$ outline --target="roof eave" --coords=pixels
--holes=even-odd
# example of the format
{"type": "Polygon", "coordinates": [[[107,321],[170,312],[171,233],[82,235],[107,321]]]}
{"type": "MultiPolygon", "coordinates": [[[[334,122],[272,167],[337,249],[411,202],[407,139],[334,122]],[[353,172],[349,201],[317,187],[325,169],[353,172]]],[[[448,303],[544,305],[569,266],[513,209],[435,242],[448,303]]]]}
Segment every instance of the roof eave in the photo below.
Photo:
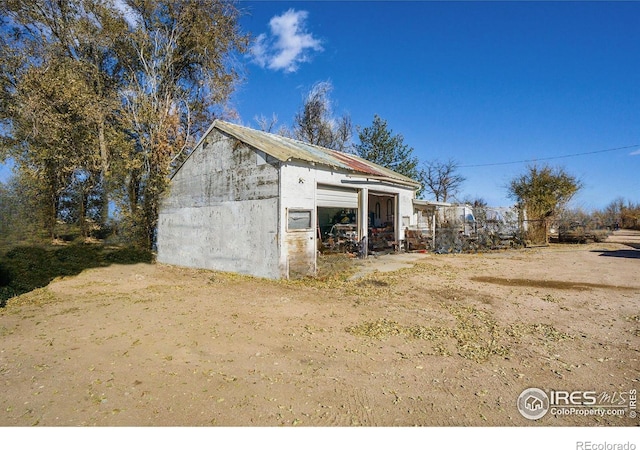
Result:
{"type": "Polygon", "coordinates": [[[354,172],[348,176],[353,177],[362,178],[385,182],[412,188],[418,190],[421,186],[421,184],[417,182],[397,179],[395,178],[364,173],[358,172],[354,172]]]}

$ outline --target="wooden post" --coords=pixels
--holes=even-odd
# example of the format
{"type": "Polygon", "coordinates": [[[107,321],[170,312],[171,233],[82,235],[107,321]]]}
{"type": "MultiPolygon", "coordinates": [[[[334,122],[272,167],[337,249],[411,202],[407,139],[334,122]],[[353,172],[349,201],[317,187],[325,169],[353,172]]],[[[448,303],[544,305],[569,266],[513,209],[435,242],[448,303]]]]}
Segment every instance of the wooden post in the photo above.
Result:
{"type": "Polygon", "coordinates": [[[363,187],[360,191],[359,202],[358,238],[361,243],[363,238],[367,238],[367,243],[362,251],[361,257],[365,258],[368,254],[368,189],[363,187]]]}

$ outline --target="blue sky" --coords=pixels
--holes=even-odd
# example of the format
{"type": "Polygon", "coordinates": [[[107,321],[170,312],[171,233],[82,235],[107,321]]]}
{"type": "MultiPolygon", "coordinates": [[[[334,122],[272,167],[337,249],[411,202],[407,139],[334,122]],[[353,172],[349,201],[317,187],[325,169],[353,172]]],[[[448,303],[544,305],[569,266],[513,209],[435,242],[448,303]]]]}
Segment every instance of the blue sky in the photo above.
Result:
{"type": "MultiPolygon", "coordinates": [[[[369,126],[375,113],[385,119],[394,133],[401,134],[421,161],[455,158],[465,179],[461,196],[481,197],[496,206],[512,204],[504,188],[508,181],[525,170],[527,163],[488,165],[587,153],[592,154],[548,160],[583,180],[584,187],[572,204],[587,209],[601,208],[618,196],[640,203],[640,2],[557,2],[297,1],[239,1],[244,13],[240,26],[255,38],[252,54],[239,58],[244,67],[244,79],[231,100],[243,124],[256,127],[255,116],[277,114],[280,125],[289,125],[307,90],[318,81],[331,81],[335,114],[350,114],[354,125],[369,126]]],[[[10,170],[0,166],[0,180],[5,180],[10,170]]]]}
{"type": "MultiPolygon", "coordinates": [[[[317,81],[331,80],[335,114],[350,113],[354,124],[368,127],[376,113],[386,120],[394,133],[402,134],[421,161],[453,158],[463,167],[590,153],[586,155],[548,160],[549,165],[560,166],[583,181],[584,187],[572,204],[588,209],[601,208],[619,195],[639,203],[640,186],[640,2],[393,2],[371,1],[335,2],[242,1],[242,27],[256,38],[253,54],[245,58],[245,78],[232,100],[243,124],[256,127],[255,116],[277,114],[280,124],[290,125],[306,91],[317,81]],[[613,152],[604,150],[633,146],[613,152]]],[[[512,204],[504,189],[508,181],[525,170],[526,163],[459,168],[464,177],[463,194],[482,197],[494,206],[512,204]]]]}

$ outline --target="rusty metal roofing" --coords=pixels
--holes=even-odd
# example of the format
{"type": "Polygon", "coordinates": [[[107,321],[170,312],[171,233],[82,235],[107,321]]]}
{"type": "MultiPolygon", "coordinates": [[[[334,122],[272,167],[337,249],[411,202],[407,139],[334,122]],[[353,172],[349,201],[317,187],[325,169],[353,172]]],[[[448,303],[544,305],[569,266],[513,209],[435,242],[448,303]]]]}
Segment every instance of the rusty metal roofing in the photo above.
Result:
{"type": "Polygon", "coordinates": [[[212,127],[230,135],[243,142],[283,162],[290,161],[303,161],[348,171],[354,173],[391,180],[419,187],[420,183],[408,177],[354,155],[310,144],[293,139],[249,128],[223,121],[217,120],[212,127]]]}

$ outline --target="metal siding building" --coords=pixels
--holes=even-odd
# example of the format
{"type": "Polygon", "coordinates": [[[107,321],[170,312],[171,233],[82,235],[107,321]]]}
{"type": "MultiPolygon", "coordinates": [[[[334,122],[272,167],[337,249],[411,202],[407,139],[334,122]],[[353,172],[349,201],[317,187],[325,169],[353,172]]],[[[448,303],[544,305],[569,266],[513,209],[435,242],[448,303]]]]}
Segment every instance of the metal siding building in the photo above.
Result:
{"type": "Polygon", "coordinates": [[[370,238],[386,233],[382,242],[393,243],[404,239],[404,228],[415,219],[412,201],[419,183],[404,176],[355,156],[217,120],[205,134],[189,157],[173,176],[168,192],[161,203],[158,228],[158,262],[175,265],[235,272],[270,278],[285,278],[314,275],[316,271],[316,256],[328,227],[339,213],[344,213],[353,226],[354,239],[370,238]]]}

